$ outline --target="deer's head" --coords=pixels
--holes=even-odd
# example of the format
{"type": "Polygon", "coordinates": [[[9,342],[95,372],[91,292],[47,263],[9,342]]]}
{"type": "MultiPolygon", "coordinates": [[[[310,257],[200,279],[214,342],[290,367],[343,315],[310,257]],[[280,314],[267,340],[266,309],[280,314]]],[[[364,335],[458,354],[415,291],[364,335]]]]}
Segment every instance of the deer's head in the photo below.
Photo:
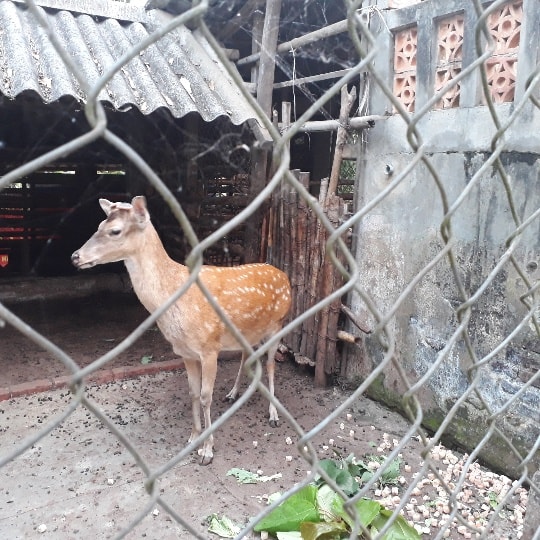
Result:
{"type": "Polygon", "coordinates": [[[118,202],[114,203],[104,199],[99,199],[99,204],[107,216],[105,220],[101,222],[93,236],[79,249],[72,254],[71,259],[73,264],[80,269],[90,268],[97,265],[125,260],[140,249],[143,233],[150,221],[150,217],[147,208],[145,196],[138,196],[133,198],[131,203],[118,202]]]}

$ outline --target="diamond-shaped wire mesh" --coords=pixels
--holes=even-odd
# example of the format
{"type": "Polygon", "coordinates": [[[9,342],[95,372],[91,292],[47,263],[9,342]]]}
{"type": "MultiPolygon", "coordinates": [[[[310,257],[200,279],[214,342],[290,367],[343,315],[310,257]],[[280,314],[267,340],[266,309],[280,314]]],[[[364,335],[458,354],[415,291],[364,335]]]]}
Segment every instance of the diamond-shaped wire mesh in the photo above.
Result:
{"type": "MultiPolygon", "coordinates": [[[[476,0],[452,3],[452,13],[416,17],[416,7],[384,11],[371,7],[355,12],[350,1],[351,43],[361,60],[326,91],[283,135],[266,119],[234,70],[229,73],[274,139],[274,174],[265,187],[241,212],[200,242],[194,237],[191,225],[174,195],[139,154],[107,128],[107,115],[97,97],[115,73],[155,41],[167,38],[163,27],[146,42],[133,47],[95,83],[91,84],[70,57],[69,47],[58,40],[38,7],[27,1],[50,41],[87,94],[88,133],[11,171],[0,180],[1,190],[59,157],[101,139],[127,157],[148,185],[163,198],[193,247],[187,263],[197,278],[205,249],[219,242],[258,210],[263,201],[289,191],[318,224],[313,233],[328,239],[325,252],[339,268],[344,281],[325,298],[317,298],[257,351],[247,356],[253,380],[247,391],[198,438],[171,455],[160,442],[160,466],[155,466],[149,455],[157,434],[136,434],[111,419],[110,403],[101,403],[88,383],[94,373],[135,342],[172,304],[162,305],[122,342],[82,370],[65,352],[0,304],[0,319],[28,337],[71,370],[70,394],[56,395],[56,417],[37,422],[42,425],[17,442],[3,440],[0,467],[11,478],[31,453],[40,453],[49,434],[58,433],[56,452],[76,452],[62,437],[62,426],[87,421],[89,430],[105,428],[125,457],[126,476],[134,467],[133,492],[137,505],[127,523],[111,523],[106,537],[136,537],[139,524],[164,512],[175,526],[166,533],[156,532],[155,538],[208,538],[207,527],[183,512],[183,500],[171,498],[180,466],[196,468],[188,459],[203,439],[215,433],[223,445],[230,434],[226,426],[246,413],[248,400],[257,389],[274,405],[297,446],[293,448],[309,472],[294,485],[283,486],[281,494],[255,516],[242,516],[244,523],[230,537],[254,538],[263,517],[321,478],[341,497],[346,513],[333,506],[316,519],[339,523],[331,538],[388,538],[402,515],[423,538],[539,538],[537,517],[523,524],[528,498],[538,500],[540,487],[533,473],[538,464],[539,430],[538,370],[519,370],[514,356],[525,332],[531,342],[539,338],[536,266],[540,212],[535,179],[522,177],[538,169],[539,155],[515,134],[533,137],[530,126],[539,126],[539,69],[516,44],[516,32],[529,20],[527,31],[538,37],[538,16],[533,2],[493,2],[489,7],[476,0]],[[261,379],[260,355],[340,298],[349,298],[353,321],[343,325],[356,342],[342,347],[343,371],[356,372],[355,384],[317,425],[303,427],[287,407],[287,396],[274,397],[261,379]],[[366,71],[371,84],[370,111],[382,117],[373,132],[348,141],[358,147],[358,160],[344,160],[340,176],[356,183],[342,185],[337,194],[354,193],[354,207],[341,223],[331,220],[300,179],[289,171],[289,142],[322,106],[366,71]],[[387,434],[374,445],[373,455],[355,460],[357,489],[350,490],[321,463],[320,442],[329,424],[347,422],[366,391],[400,407],[407,421],[401,434],[387,434]],[[452,56],[452,71],[436,78],[437,58],[427,67],[421,41],[433,31],[444,34],[443,49],[452,50],[453,30],[467,32],[459,55],[452,56]],[[507,459],[514,481],[478,465],[480,456],[500,452],[507,459]],[[469,252],[463,245],[488,230],[493,251],[469,252]],[[467,177],[450,182],[454,155],[465,153],[467,177]],[[466,454],[453,453],[442,444],[450,435],[470,444],[466,454]],[[517,139],[523,146],[523,166],[513,167],[507,157],[517,139]],[[444,341],[438,340],[431,331],[437,317],[449,321],[444,341]],[[388,509],[369,515],[362,504],[369,498],[388,509]],[[470,108],[485,103],[481,127],[470,108]],[[507,200],[502,212],[489,204],[496,195],[507,200]],[[451,26],[447,18],[464,9],[458,25],[451,26]],[[506,377],[511,362],[517,379],[512,386],[506,377]],[[446,397],[437,412],[424,406],[446,397]],[[402,358],[401,350],[416,350],[416,358],[402,358]],[[529,72],[517,76],[521,61],[529,72]],[[434,27],[438,20],[445,22],[444,32],[434,27]],[[405,461],[415,452],[414,469],[405,461]],[[407,313],[408,326],[396,322],[407,313]],[[501,53],[500,42],[510,43],[501,53]],[[503,324],[512,317],[513,327],[503,324]]],[[[206,38],[224,66],[229,63],[203,21],[209,3],[203,1],[177,19],[177,24],[191,21],[206,38]]],[[[91,522],[75,534],[81,538],[96,538],[91,522]]],[[[3,407],[11,415],[13,407],[25,407],[24,401],[12,400],[3,407]]],[[[158,402],[164,409],[177,407],[175,399],[158,402]]],[[[530,344],[529,366],[534,366],[537,353],[530,344]]],[[[186,473],[186,484],[197,481],[197,474],[186,473]]],[[[407,528],[399,538],[419,537],[407,528]]],[[[105,467],[109,456],[94,456],[105,467]]],[[[1,510],[17,515],[9,503],[1,510]]],[[[343,437],[354,437],[343,424],[343,437]]],[[[185,294],[185,286],[175,294],[175,300],[185,294]]],[[[216,500],[222,494],[210,493],[209,499],[216,500]]],[[[291,259],[291,269],[303,261],[291,259]]]]}

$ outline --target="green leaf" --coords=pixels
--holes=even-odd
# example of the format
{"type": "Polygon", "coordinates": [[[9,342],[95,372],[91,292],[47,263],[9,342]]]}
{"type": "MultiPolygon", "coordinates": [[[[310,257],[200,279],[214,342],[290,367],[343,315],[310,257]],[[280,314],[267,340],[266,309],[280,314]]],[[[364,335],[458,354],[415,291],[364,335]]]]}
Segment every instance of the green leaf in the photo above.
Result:
{"type": "Polygon", "coordinates": [[[341,521],[340,522],[334,521],[336,522],[319,523],[305,522],[300,525],[301,536],[302,540],[339,540],[344,532],[348,532],[345,523],[341,521]]]}
{"type": "Polygon", "coordinates": [[[361,477],[361,481],[362,483],[366,483],[368,481],[373,477],[374,473],[371,471],[366,471],[362,473],[361,477]]]}
{"type": "Polygon", "coordinates": [[[225,516],[220,517],[216,514],[210,515],[210,522],[209,526],[208,531],[217,535],[224,538],[233,538],[241,531],[241,527],[225,516]]]}
{"type": "MultiPolygon", "coordinates": [[[[359,486],[357,481],[355,480],[354,475],[349,472],[349,468],[352,464],[345,463],[346,468],[340,467],[334,460],[328,459],[324,459],[319,462],[320,467],[324,470],[329,477],[336,482],[336,483],[343,491],[346,495],[351,496],[358,492],[359,486]]],[[[323,483],[324,479],[319,479],[319,484],[323,483]]]]}
{"type": "Polygon", "coordinates": [[[337,484],[343,491],[347,496],[352,496],[358,492],[359,486],[353,475],[347,470],[343,470],[338,473],[335,479],[337,484]]]}
{"type": "Polygon", "coordinates": [[[321,519],[327,522],[336,521],[340,516],[333,511],[336,505],[336,499],[341,499],[337,493],[327,484],[323,484],[318,490],[317,495],[317,502],[321,519]]]}
{"type": "Polygon", "coordinates": [[[236,478],[239,483],[257,483],[258,474],[242,469],[238,468],[232,468],[225,474],[228,476],[232,476],[236,478]]]}
{"type": "MultiPolygon", "coordinates": [[[[421,536],[413,526],[412,526],[400,515],[392,524],[387,532],[383,536],[382,540],[420,540],[421,536]]],[[[374,520],[372,525],[379,531],[384,527],[392,515],[392,511],[382,508],[376,519],[374,520]]]]}
{"type": "Polygon", "coordinates": [[[146,365],[153,361],[153,356],[151,355],[144,355],[141,359],[141,364],[146,365]]]}
{"type": "Polygon", "coordinates": [[[496,509],[498,505],[499,504],[497,495],[495,492],[491,491],[486,495],[488,496],[489,504],[490,505],[492,509],[496,509]]]}
{"type": "Polygon", "coordinates": [[[253,473],[244,469],[236,468],[232,468],[225,474],[228,476],[233,476],[238,479],[238,483],[253,484],[260,482],[266,482],[275,479],[281,478],[283,474],[279,473],[269,476],[264,476],[257,473],[253,473]]]}
{"type": "MultiPolygon", "coordinates": [[[[354,504],[356,510],[361,524],[365,527],[368,527],[379,515],[383,508],[377,501],[362,498],[354,504]]],[[[335,505],[333,509],[333,512],[346,522],[351,528],[354,526],[355,519],[352,518],[346,511],[344,507],[344,502],[339,496],[335,501],[335,505]]]]}
{"type": "Polygon", "coordinates": [[[381,482],[384,484],[391,483],[395,483],[400,474],[400,470],[401,460],[395,458],[384,471],[381,476],[381,482]]]}
{"type": "MultiPolygon", "coordinates": [[[[335,479],[335,478],[340,470],[338,466],[334,460],[330,459],[324,459],[319,461],[319,466],[330,478],[335,479]]],[[[321,481],[325,481],[321,479],[321,481]]]]}
{"type": "Polygon", "coordinates": [[[363,467],[358,464],[354,463],[348,463],[347,465],[347,469],[352,476],[356,477],[361,476],[361,475],[365,470],[363,467]]]}
{"type": "Polygon", "coordinates": [[[320,518],[316,500],[317,494],[317,487],[312,485],[308,485],[290,497],[268,515],[255,525],[254,530],[258,532],[263,531],[267,531],[271,533],[281,532],[296,531],[300,531],[300,524],[306,521],[319,522],[320,518]]]}

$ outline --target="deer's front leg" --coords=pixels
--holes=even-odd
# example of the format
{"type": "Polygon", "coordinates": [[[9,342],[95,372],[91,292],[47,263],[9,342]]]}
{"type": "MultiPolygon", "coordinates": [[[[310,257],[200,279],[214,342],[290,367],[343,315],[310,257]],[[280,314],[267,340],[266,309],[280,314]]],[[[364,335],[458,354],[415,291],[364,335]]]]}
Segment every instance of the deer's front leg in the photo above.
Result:
{"type": "Polygon", "coordinates": [[[191,434],[188,441],[190,443],[200,435],[202,430],[200,413],[201,403],[200,399],[201,391],[201,365],[199,361],[183,359],[186,370],[188,379],[189,392],[192,403],[192,415],[193,421],[191,434]]]}
{"type": "MultiPolygon", "coordinates": [[[[211,407],[213,392],[217,369],[217,353],[210,353],[201,361],[202,369],[202,375],[200,401],[202,407],[204,418],[204,425],[206,431],[211,428],[211,407]]],[[[203,445],[201,455],[201,465],[207,465],[211,463],[213,459],[213,434],[209,434],[203,445]]]]}

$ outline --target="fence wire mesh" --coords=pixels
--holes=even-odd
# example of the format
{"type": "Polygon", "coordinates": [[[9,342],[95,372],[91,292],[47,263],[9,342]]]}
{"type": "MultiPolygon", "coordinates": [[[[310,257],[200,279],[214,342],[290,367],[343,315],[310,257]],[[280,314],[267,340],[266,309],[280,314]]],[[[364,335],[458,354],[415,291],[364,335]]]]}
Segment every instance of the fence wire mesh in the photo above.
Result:
{"type": "MultiPolygon", "coordinates": [[[[130,454],[140,473],[136,480],[145,487],[130,520],[99,534],[90,525],[73,533],[73,537],[138,537],[141,523],[163,511],[177,527],[165,533],[156,529],[155,538],[208,538],[209,531],[183,512],[184,503],[164,490],[169,473],[189,459],[202,441],[213,433],[224,443],[232,434],[226,427],[244,409],[257,390],[278,408],[284,434],[293,432],[297,451],[309,472],[275,498],[228,535],[237,538],[254,538],[263,519],[321,478],[342,500],[343,513],[334,506],[325,510],[329,524],[342,515],[340,528],[303,530],[302,536],[278,536],[282,538],[414,538],[410,529],[395,530],[401,514],[424,538],[540,538],[537,519],[523,525],[528,501],[540,497],[540,486],[533,476],[539,449],[538,371],[534,371],[509,395],[487,396],[483,386],[486,370],[521,333],[530,332],[539,336],[537,283],[519,246],[522,241],[536,247],[540,208],[528,206],[509,175],[504,153],[509,151],[508,134],[522,129],[523,113],[538,115],[540,68],[532,61],[510,108],[501,116],[493,89],[497,79],[489,67],[495,51],[489,28],[490,17],[509,2],[496,1],[487,6],[475,0],[466,8],[475,12],[473,56],[457,68],[456,59],[451,58],[453,77],[442,78],[436,92],[424,98],[417,91],[416,102],[410,98],[412,80],[421,76],[407,71],[417,60],[399,69],[393,81],[381,74],[378,65],[388,63],[384,43],[399,41],[399,33],[405,31],[405,52],[412,32],[395,21],[394,28],[383,10],[357,2],[346,2],[349,40],[360,60],[338,79],[281,133],[264,114],[204,22],[210,4],[203,0],[128,50],[93,86],[34,1],[25,2],[87,97],[84,109],[89,126],[88,132],[6,173],[0,181],[0,189],[100,139],[122,154],[167,204],[192,248],[186,262],[191,272],[191,280],[117,345],[82,369],[70,354],[38,332],[4,305],[0,305],[0,320],[26,336],[70,370],[70,395],[54,395],[56,416],[15,442],[4,429],[0,468],[9,477],[17,476],[33,451],[51,434],[58,434],[56,452],[63,444],[61,426],[82,414],[111,433],[120,446],[130,454]],[[278,197],[283,184],[295,192],[329,233],[326,252],[343,276],[345,284],[298,316],[255,352],[241,335],[236,336],[250,356],[246,359],[252,381],[242,396],[215,421],[210,429],[157,466],[150,456],[153,434],[144,439],[117,424],[88,383],[94,373],[138,341],[199,276],[205,252],[250,218],[271,196],[278,197]],[[243,211],[201,241],[177,197],[141,155],[108,128],[108,112],[97,98],[114,74],[174,28],[190,23],[202,33],[274,141],[273,160],[275,173],[243,211]],[[386,170],[388,183],[356,194],[353,211],[338,228],[332,225],[323,208],[290,169],[290,141],[347,85],[353,85],[367,72],[369,92],[383,97],[395,120],[400,118],[409,160],[386,170]],[[280,395],[278,366],[278,399],[271,394],[262,377],[261,356],[286,335],[335,300],[353,297],[373,326],[369,344],[362,348],[364,355],[376,350],[377,362],[364,362],[364,375],[353,390],[343,390],[343,399],[314,426],[307,429],[289,410],[287,395],[280,395]],[[371,249],[362,236],[364,223],[379,213],[387,199],[413,179],[427,178],[437,189],[439,199],[432,204],[440,209],[438,247],[423,257],[424,265],[401,282],[394,283],[392,298],[380,298],[363,276],[371,249]],[[426,138],[426,122],[445,96],[450,108],[471,98],[457,92],[469,77],[477,80],[493,126],[487,149],[463,186],[448,186],[447,177],[426,138]],[[330,425],[338,425],[346,438],[347,421],[368,389],[390,370],[400,385],[401,407],[409,423],[399,435],[384,433],[369,456],[356,456],[357,460],[335,459],[340,467],[355,466],[354,491],[322,464],[321,443],[330,425]],[[407,337],[396,329],[396,316],[429,274],[443,266],[450,271],[456,293],[452,306],[453,324],[445,343],[440,344],[431,364],[414,378],[399,354],[407,337]],[[487,173],[499,180],[514,224],[499,247],[498,259],[487,274],[469,282],[455,222],[487,173]],[[471,338],[471,323],[490,317],[495,306],[486,301],[486,293],[504,272],[513,272],[521,279],[522,289],[507,292],[525,306],[511,331],[486,351],[471,338]],[[446,370],[458,346],[467,360],[463,372],[468,380],[460,397],[450,405],[440,424],[426,431],[427,412],[422,398],[441,369],[446,370]],[[485,429],[465,454],[447,449],[442,443],[467,401],[474,401],[487,419],[485,429]],[[506,413],[528,399],[533,443],[525,451],[508,435],[506,413]],[[495,436],[505,444],[499,448],[517,463],[514,480],[479,465],[479,457],[495,436]],[[387,510],[370,515],[365,503],[367,499],[380,502],[387,510]],[[414,468],[403,458],[415,452],[414,468]],[[343,238],[352,231],[352,248],[343,238]]],[[[353,138],[361,160],[369,160],[370,135],[362,132],[353,138]]],[[[10,527],[19,512],[12,505],[4,503],[0,527],[10,527]]],[[[357,190],[368,181],[369,166],[352,167],[357,190]]],[[[4,404],[4,415],[26,404],[16,398],[4,404]]],[[[215,301],[207,295],[224,322],[235,332],[215,301]]],[[[356,345],[348,345],[350,357],[358,354],[356,345]]],[[[534,1],[522,3],[532,15],[534,1]]],[[[5,528],[4,538],[20,538],[5,528]]],[[[42,526],[34,532],[55,535],[42,526]]],[[[185,482],[197,482],[197,472],[185,482]]],[[[389,279],[380,267],[380,280],[389,279]]],[[[335,443],[325,441],[325,451],[335,443]]],[[[537,256],[533,246],[527,255],[537,256]]]]}

